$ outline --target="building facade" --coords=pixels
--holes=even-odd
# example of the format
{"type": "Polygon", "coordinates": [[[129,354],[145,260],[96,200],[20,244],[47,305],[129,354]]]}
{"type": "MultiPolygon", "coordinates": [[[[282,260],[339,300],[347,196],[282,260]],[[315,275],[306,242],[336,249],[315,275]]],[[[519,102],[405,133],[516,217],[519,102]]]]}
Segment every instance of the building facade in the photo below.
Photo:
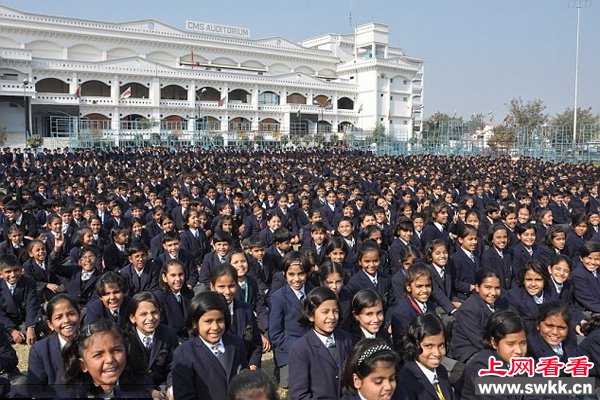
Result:
{"type": "Polygon", "coordinates": [[[257,133],[271,135],[291,134],[308,135],[316,133],[344,135],[356,131],[369,131],[381,124],[389,135],[405,140],[422,129],[424,61],[404,54],[401,49],[390,46],[388,25],[374,23],[357,26],[354,33],[349,35],[327,34],[297,44],[280,37],[257,39],[178,29],[155,20],[148,20],[118,23],[84,20],[27,13],[0,6],[0,122],[13,134],[37,133],[46,136],[85,125],[106,134],[146,129],[163,132],[257,133]]]}

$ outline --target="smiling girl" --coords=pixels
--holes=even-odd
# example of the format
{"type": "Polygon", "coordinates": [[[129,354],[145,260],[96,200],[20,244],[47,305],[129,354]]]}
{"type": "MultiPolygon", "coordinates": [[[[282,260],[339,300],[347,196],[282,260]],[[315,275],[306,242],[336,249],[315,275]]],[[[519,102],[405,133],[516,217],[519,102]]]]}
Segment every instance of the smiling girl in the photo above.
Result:
{"type": "Polygon", "coordinates": [[[323,287],[317,287],[310,292],[303,303],[301,321],[303,325],[311,328],[307,333],[292,344],[290,351],[289,363],[290,383],[290,396],[292,400],[311,398],[339,398],[341,393],[340,378],[344,361],[352,348],[353,341],[350,335],[337,328],[339,319],[339,303],[335,294],[330,289],[323,287]]]}

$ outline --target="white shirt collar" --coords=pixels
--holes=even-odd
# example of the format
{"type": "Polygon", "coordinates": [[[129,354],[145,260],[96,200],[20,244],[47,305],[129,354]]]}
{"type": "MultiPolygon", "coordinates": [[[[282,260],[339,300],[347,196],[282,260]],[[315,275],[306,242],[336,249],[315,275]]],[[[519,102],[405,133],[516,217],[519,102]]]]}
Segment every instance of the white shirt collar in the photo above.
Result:
{"type": "Polygon", "coordinates": [[[433,385],[434,381],[434,377],[436,377],[436,370],[431,371],[431,370],[427,368],[422,364],[418,361],[416,361],[416,363],[419,368],[424,374],[429,382],[433,385]]]}
{"type": "Polygon", "coordinates": [[[326,344],[327,339],[328,337],[332,337],[335,339],[333,332],[331,335],[327,336],[323,335],[319,333],[315,330],[313,328],[313,330],[317,337],[318,337],[325,347],[327,347],[326,344]]]}
{"type": "Polygon", "coordinates": [[[413,299],[417,305],[418,305],[421,310],[421,311],[425,312],[426,304],[424,303],[422,303],[417,300],[413,298],[413,299]]]}
{"type": "Polygon", "coordinates": [[[61,350],[62,350],[67,343],[68,343],[66,339],[65,339],[59,334],[58,333],[59,346],[61,350]]]}
{"type": "Polygon", "coordinates": [[[145,267],[140,271],[139,271],[134,267],[132,265],[133,270],[134,270],[138,277],[141,277],[144,271],[145,267]]]}
{"type": "Polygon", "coordinates": [[[141,342],[145,344],[144,339],[147,336],[151,338],[150,342],[153,343],[154,341],[154,333],[156,332],[153,332],[149,335],[145,336],[147,335],[143,334],[136,326],[136,332],[141,342]]]}
{"type": "Polygon", "coordinates": [[[443,268],[436,266],[438,265],[432,264],[435,269],[440,277],[441,277],[441,271],[444,270],[444,275],[445,273],[445,267],[443,268]]]}
{"type": "Polygon", "coordinates": [[[295,290],[297,289],[292,288],[292,290],[295,294],[297,298],[299,298],[301,293],[305,297],[306,297],[305,294],[305,286],[304,286],[299,290],[295,290]]]}
{"type": "Polygon", "coordinates": [[[376,272],[375,276],[373,276],[369,274],[365,271],[363,269],[363,271],[365,274],[370,280],[372,283],[374,280],[378,280],[378,273],[376,272]]]}
{"type": "Polygon", "coordinates": [[[444,228],[445,227],[441,224],[437,222],[433,222],[434,226],[436,226],[437,229],[441,232],[443,232],[444,228]]]}
{"type": "Polygon", "coordinates": [[[233,300],[229,305],[228,303],[228,308],[231,315],[235,314],[234,313],[234,307],[233,300]]]}
{"type": "Polygon", "coordinates": [[[222,338],[221,338],[217,344],[211,344],[205,341],[202,337],[198,336],[202,342],[206,345],[211,352],[212,354],[213,348],[215,345],[219,346],[219,350],[223,353],[225,352],[225,347],[222,338]]]}
{"type": "Polygon", "coordinates": [[[366,338],[376,338],[376,334],[373,334],[364,329],[362,326],[359,326],[360,329],[365,337],[366,338]]]}

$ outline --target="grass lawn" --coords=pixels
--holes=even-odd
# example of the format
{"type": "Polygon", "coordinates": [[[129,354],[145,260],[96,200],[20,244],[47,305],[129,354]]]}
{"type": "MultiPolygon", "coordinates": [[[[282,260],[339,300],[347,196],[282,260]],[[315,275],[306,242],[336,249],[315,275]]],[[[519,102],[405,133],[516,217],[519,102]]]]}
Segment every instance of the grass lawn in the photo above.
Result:
{"type": "MultiPolygon", "coordinates": [[[[27,371],[28,363],[29,346],[23,345],[13,345],[13,347],[17,353],[19,361],[18,367],[20,371],[25,372],[27,371]]],[[[274,365],[273,358],[273,352],[263,354],[262,360],[262,369],[275,381],[273,374],[274,365]]],[[[279,389],[278,392],[282,400],[287,398],[287,390],[279,389]]]]}

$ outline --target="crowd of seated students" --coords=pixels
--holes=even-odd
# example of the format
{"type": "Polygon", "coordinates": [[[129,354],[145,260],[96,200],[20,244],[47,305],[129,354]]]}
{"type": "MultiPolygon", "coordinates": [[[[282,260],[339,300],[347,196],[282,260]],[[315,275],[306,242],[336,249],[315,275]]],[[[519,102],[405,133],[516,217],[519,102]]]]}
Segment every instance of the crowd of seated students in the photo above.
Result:
{"type": "Polygon", "coordinates": [[[262,353],[273,352],[275,382],[293,398],[377,398],[365,377],[386,365],[390,376],[379,389],[392,398],[427,399],[475,398],[473,377],[492,354],[507,365],[517,356],[568,358],[586,354],[592,362],[600,362],[595,336],[600,326],[600,246],[597,167],[581,164],[553,164],[532,159],[418,156],[377,158],[368,153],[347,150],[147,149],[122,151],[65,150],[33,154],[5,149],[0,158],[0,303],[0,371],[13,395],[53,393],[58,397],[84,394],[225,399],[240,369],[260,370],[262,353]],[[95,346],[106,346],[109,382],[82,361],[95,346]],[[13,345],[29,345],[29,371],[19,374],[13,345]],[[501,344],[509,336],[522,344],[511,354],[501,344]]]}

